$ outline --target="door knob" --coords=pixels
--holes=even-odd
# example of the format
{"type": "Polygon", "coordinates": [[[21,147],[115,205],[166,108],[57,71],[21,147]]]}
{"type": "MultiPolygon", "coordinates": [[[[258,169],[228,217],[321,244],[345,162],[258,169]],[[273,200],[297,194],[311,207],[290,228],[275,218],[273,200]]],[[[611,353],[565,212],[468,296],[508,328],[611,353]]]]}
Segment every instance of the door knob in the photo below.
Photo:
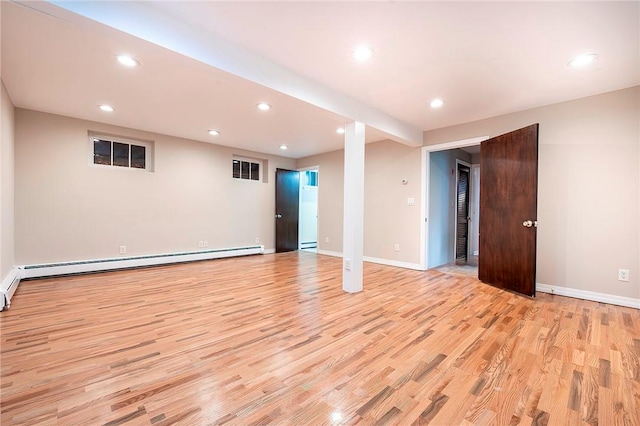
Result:
{"type": "Polygon", "coordinates": [[[533,222],[530,220],[528,220],[523,222],[523,226],[526,227],[531,228],[533,226],[533,222]]]}
{"type": "Polygon", "coordinates": [[[278,219],[282,218],[282,215],[281,214],[277,214],[276,213],[275,218],[278,219]]]}

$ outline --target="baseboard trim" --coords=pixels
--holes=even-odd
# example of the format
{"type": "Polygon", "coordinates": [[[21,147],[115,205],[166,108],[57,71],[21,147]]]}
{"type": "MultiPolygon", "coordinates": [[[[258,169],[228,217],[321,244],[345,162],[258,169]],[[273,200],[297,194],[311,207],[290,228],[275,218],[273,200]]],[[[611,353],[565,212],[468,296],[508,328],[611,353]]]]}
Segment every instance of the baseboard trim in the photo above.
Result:
{"type": "Polygon", "coordinates": [[[363,256],[363,260],[367,262],[379,264],[396,267],[407,269],[418,270],[423,270],[420,264],[417,264],[386,259],[363,256]]]}
{"type": "Polygon", "coordinates": [[[20,267],[22,279],[74,274],[98,272],[102,271],[143,267],[203,260],[208,260],[231,257],[261,254],[265,253],[264,246],[254,246],[208,250],[202,251],[184,252],[117,258],[98,259],[66,262],[25,265],[20,267]]]}
{"type": "Polygon", "coordinates": [[[17,267],[13,266],[7,275],[2,281],[0,285],[0,311],[2,311],[9,308],[11,304],[11,299],[17,288],[20,283],[21,277],[21,270],[17,267]]]}
{"type": "Polygon", "coordinates": [[[343,257],[343,255],[341,252],[337,252],[324,250],[318,249],[317,252],[317,254],[330,256],[335,257],[343,257]]]}
{"type": "Polygon", "coordinates": [[[271,248],[273,249],[265,249],[263,252],[263,254],[274,254],[275,252],[275,248],[271,248]]]}
{"type": "Polygon", "coordinates": [[[638,309],[640,309],[640,299],[626,297],[607,294],[571,288],[551,285],[540,283],[536,283],[536,291],[546,293],[592,301],[605,303],[638,309]]]}
{"type": "MultiPolygon", "coordinates": [[[[392,260],[372,257],[367,256],[363,256],[363,261],[373,263],[396,267],[407,269],[418,270],[423,270],[420,264],[411,263],[392,260]]],[[[317,253],[323,255],[342,258],[344,253],[331,251],[322,250],[318,250],[317,253]]]]}

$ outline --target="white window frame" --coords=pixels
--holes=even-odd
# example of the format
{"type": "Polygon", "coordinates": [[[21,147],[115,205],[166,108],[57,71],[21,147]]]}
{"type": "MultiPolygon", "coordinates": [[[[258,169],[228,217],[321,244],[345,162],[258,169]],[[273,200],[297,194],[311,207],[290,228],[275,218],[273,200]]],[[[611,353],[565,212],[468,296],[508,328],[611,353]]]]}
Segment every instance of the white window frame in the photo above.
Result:
{"type": "Polygon", "coordinates": [[[235,180],[240,181],[259,182],[263,182],[264,165],[264,161],[260,159],[245,157],[233,155],[232,160],[232,179],[235,180]],[[238,178],[233,177],[233,161],[243,161],[251,163],[255,163],[259,165],[259,173],[258,180],[238,178]]]}
{"type": "Polygon", "coordinates": [[[89,151],[88,160],[90,167],[124,170],[145,171],[149,172],[153,171],[152,163],[153,155],[153,142],[144,141],[95,133],[90,133],[88,139],[89,151]],[[127,167],[113,165],[113,145],[111,151],[111,158],[112,164],[108,165],[104,164],[94,164],[94,140],[99,139],[114,142],[132,145],[140,146],[145,148],[145,168],[139,168],[131,167],[131,146],[129,149],[129,166],[127,167]]]}

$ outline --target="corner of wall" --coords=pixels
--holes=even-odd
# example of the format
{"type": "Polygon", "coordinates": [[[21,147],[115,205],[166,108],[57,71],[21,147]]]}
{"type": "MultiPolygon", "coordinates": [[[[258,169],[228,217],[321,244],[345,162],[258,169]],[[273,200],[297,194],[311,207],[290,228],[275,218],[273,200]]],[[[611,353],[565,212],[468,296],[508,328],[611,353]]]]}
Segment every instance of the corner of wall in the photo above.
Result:
{"type": "Polygon", "coordinates": [[[14,229],[14,121],[14,114],[15,108],[3,81],[0,78],[1,93],[0,118],[1,122],[0,147],[0,281],[9,274],[13,266],[15,258],[14,229]]]}

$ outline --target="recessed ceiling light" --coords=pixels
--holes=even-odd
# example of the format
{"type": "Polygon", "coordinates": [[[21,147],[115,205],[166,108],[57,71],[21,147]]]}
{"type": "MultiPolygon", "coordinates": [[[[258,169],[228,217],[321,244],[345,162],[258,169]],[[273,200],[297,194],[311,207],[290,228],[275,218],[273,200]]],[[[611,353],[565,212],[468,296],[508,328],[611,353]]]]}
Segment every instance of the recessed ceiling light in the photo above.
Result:
{"type": "Polygon", "coordinates": [[[373,49],[367,46],[363,45],[364,46],[359,46],[355,49],[354,50],[352,54],[354,59],[358,61],[365,61],[371,58],[373,54],[373,49]]]}
{"type": "Polygon", "coordinates": [[[213,136],[216,136],[220,134],[220,132],[218,130],[212,129],[208,131],[209,134],[213,136]]]}
{"type": "Polygon", "coordinates": [[[288,148],[288,146],[283,144],[284,145],[280,145],[279,148],[282,150],[287,150],[288,148]]]}
{"type": "Polygon", "coordinates": [[[583,54],[578,56],[571,61],[570,61],[568,65],[574,68],[580,68],[585,66],[589,64],[595,60],[597,56],[597,54],[589,53],[587,54],[583,54]]]}
{"type": "Polygon", "coordinates": [[[339,128],[335,131],[339,134],[343,134],[345,133],[345,129],[341,127],[339,128]]]}
{"type": "Polygon", "coordinates": [[[262,102],[257,105],[257,106],[260,110],[265,111],[269,110],[272,107],[269,104],[262,102]]]}
{"type": "Polygon", "coordinates": [[[109,105],[103,104],[105,105],[99,105],[100,110],[104,111],[105,112],[113,112],[114,110],[114,108],[109,105]]]}
{"type": "Polygon", "coordinates": [[[121,54],[122,55],[117,55],[116,57],[119,63],[125,66],[130,67],[135,67],[140,65],[138,61],[131,57],[127,55],[121,54]]]}
{"type": "Polygon", "coordinates": [[[444,105],[444,101],[441,99],[435,99],[431,101],[430,106],[433,108],[439,108],[443,106],[444,105]]]}

